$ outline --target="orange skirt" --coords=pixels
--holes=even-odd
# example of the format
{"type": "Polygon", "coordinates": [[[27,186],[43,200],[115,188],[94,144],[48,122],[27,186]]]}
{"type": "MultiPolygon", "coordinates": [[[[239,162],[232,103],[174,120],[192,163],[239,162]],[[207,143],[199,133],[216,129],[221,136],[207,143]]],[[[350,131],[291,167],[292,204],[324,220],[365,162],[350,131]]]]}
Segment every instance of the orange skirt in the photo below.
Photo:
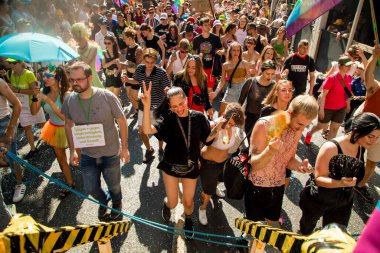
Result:
{"type": "Polygon", "coordinates": [[[67,148],[68,144],[66,135],[64,125],[54,125],[50,120],[45,123],[45,124],[41,131],[41,133],[40,138],[45,141],[45,142],[51,146],[61,148],[67,148]]]}

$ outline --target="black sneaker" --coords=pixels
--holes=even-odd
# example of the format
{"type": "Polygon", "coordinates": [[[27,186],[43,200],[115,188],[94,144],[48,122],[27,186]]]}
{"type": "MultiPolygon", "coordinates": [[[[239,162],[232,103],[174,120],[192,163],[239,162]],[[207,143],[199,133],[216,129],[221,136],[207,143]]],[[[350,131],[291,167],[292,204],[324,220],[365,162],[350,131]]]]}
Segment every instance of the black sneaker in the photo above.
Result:
{"type": "MultiPolygon", "coordinates": [[[[111,212],[108,218],[109,221],[121,221],[123,219],[123,215],[120,213],[116,213],[118,212],[111,211],[111,212]]],[[[117,210],[120,211],[122,210],[122,202],[120,201],[113,203],[112,208],[117,210]]]]}
{"type": "Polygon", "coordinates": [[[26,154],[23,158],[27,160],[28,159],[32,158],[38,151],[38,150],[36,147],[35,150],[30,150],[29,153],[26,154]]]}
{"type": "Polygon", "coordinates": [[[358,194],[362,196],[365,200],[371,204],[373,204],[375,201],[373,197],[372,198],[371,194],[366,186],[362,187],[355,186],[354,189],[358,194]]]}
{"type": "Polygon", "coordinates": [[[189,240],[193,238],[194,234],[193,222],[191,218],[185,218],[185,222],[184,227],[185,230],[189,230],[189,232],[185,231],[186,240],[187,239],[189,240]]]}
{"type": "Polygon", "coordinates": [[[154,150],[151,146],[150,150],[146,150],[146,151],[143,158],[143,163],[149,163],[153,158],[154,150]]]}
{"type": "Polygon", "coordinates": [[[164,203],[166,202],[163,203],[162,212],[162,217],[163,219],[166,223],[170,222],[171,216],[171,211],[169,207],[166,207],[168,206],[164,203]]]}
{"type": "MultiPolygon", "coordinates": [[[[99,221],[107,221],[108,217],[108,212],[107,214],[108,208],[101,206],[99,206],[98,211],[98,217],[99,221]]],[[[108,206],[109,200],[108,200],[103,204],[108,206]]]]}

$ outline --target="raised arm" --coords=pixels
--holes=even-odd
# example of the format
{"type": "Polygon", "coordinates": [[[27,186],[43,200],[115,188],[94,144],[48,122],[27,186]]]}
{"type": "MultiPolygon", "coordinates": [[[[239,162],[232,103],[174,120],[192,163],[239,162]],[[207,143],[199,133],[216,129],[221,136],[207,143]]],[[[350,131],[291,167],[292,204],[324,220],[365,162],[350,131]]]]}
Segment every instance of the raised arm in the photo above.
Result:
{"type": "Polygon", "coordinates": [[[372,56],[371,56],[365,69],[365,83],[367,91],[367,95],[368,97],[372,95],[376,92],[380,85],[378,81],[374,79],[374,73],[376,65],[377,60],[380,58],[380,45],[375,45],[372,56]]]}

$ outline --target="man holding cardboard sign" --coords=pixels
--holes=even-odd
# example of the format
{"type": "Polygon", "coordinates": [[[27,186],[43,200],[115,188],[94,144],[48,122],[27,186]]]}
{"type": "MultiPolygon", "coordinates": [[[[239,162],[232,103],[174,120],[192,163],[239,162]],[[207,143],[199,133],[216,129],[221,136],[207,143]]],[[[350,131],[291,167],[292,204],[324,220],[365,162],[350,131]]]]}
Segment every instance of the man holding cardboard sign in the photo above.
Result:
{"type": "MultiPolygon", "coordinates": [[[[125,163],[129,162],[130,157],[128,147],[128,128],[126,119],[123,112],[122,107],[117,97],[112,93],[104,89],[99,89],[92,86],[92,79],[90,66],[82,62],[78,62],[70,67],[70,81],[74,92],[66,96],[62,108],[62,112],[65,116],[65,127],[70,150],[70,163],[75,166],[80,165],[82,172],[85,192],[93,197],[97,200],[105,205],[112,199],[112,207],[120,211],[122,206],[120,159],[125,163]],[[101,188],[100,174],[103,174],[104,179],[108,187],[109,195],[101,188]],[[76,151],[76,147],[81,149],[80,160],[76,151]],[[119,133],[115,125],[115,119],[119,126],[119,133]],[[119,134],[121,139],[121,145],[119,139],[119,134]]],[[[107,214],[107,208],[99,205],[98,216],[99,220],[103,221],[108,220],[113,221],[118,220],[122,220],[122,214],[114,212],[107,214]]]]}

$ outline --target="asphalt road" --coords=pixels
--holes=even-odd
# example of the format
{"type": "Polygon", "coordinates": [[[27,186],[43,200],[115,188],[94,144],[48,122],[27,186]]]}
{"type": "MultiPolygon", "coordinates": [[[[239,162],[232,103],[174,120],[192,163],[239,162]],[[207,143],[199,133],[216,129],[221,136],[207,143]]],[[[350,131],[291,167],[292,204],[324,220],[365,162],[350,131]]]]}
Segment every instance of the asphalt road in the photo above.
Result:
{"type": "MultiPolygon", "coordinates": [[[[128,119],[129,127],[129,146],[132,160],[121,168],[122,175],[123,211],[131,215],[162,223],[161,214],[161,206],[165,195],[162,178],[157,168],[158,160],[157,152],[153,162],[149,164],[142,164],[143,146],[138,135],[137,119],[128,119]]],[[[33,176],[30,172],[26,172],[25,176],[28,181],[26,196],[17,206],[17,211],[34,217],[37,222],[53,227],[83,224],[94,224],[98,221],[97,216],[97,205],[72,194],[62,201],[59,197],[59,187],[53,183],[41,177],[33,176]]],[[[131,229],[127,234],[111,239],[113,252],[171,252],[173,248],[173,236],[165,231],[161,231],[138,222],[133,222],[131,229]]],[[[244,206],[242,201],[226,199],[213,198],[212,205],[208,206],[207,212],[209,222],[208,226],[202,226],[198,220],[198,210],[200,203],[200,185],[198,184],[195,200],[194,224],[196,231],[219,234],[240,236],[241,232],[234,228],[234,220],[238,217],[243,217],[244,206]]],[[[298,232],[299,222],[301,211],[298,206],[299,196],[308,176],[294,173],[284,198],[282,215],[283,221],[282,229],[298,232]]],[[[55,179],[63,180],[63,177],[51,148],[40,142],[40,152],[28,161],[55,179]]],[[[348,230],[354,234],[360,234],[374,206],[366,203],[356,196],[348,230]]],[[[185,242],[186,252],[236,252],[236,248],[193,240],[185,242]]],[[[324,141],[319,134],[315,134],[312,145],[307,146],[300,141],[297,154],[300,159],[308,158],[313,165],[319,148],[324,141]]],[[[11,176],[6,176],[3,181],[3,190],[6,202],[10,203],[12,198],[14,181],[11,176]]],[[[371,180],[370,187],[371,192],[379,199],[380,193],[380,179],[379,170],[376,168],[376,173],[371,180]]],[[[96,243],[85,245],[71,249],[67,252],[99,252],[96,243]]],[[[72,168],[78,190],[83,192],[83,185],[80,168],[72,168]]],[[[20,144],[19,155],[26,154],[29,150],[24,135],[19,133],[20,144]]],[[[127,118],[131,115],[129,102],[126,111],[127,118]]],[[[218,241],[234,243],[234,240],[216,239],[218,241]]],[[[155,149],[158,150],[156,138],[152,137],[155,149]]]]}

